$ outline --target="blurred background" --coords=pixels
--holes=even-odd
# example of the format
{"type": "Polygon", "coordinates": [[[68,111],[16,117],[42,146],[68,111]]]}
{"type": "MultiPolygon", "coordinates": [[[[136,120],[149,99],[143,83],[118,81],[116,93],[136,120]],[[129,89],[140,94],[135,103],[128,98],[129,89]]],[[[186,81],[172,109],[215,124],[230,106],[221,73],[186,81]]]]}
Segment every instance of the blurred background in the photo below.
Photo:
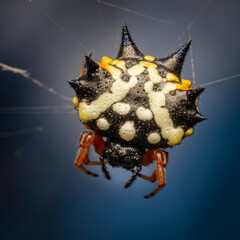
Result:
{"type": "MultiPolygon", "coordinates": [[[[240,239],[239,225],[240,205],[240,160],[238,151],[240,106],[239,94],[240,84],[240,71],[239,67],[240,39],[239,27],[240,17],[240,1],[234,0],[194,0],[163,0],[159,1],[115,0],[64,1],[54,0],[1,0],[0,15],[1,36],[0,41],[0,166],[0,239],[168,239],[240,239]],[[167,186],[153,198],[147,200],[142,197],[151,192],[157,185],[138,179],[128,190],[122,187],[132,174],[122,169],[108,168],[113,178],[108,182],[98,166],[88,168],[100,175],[97,179],[87,175],[75,167],[73,163],[78,146],[78,139],[84,128],[70,100],[75,94],[66,81],[77,77],[80,72],[85,55],[92,51],[94,61],[100,61],[102,56],[116,58],[121,38],[121,25],[124,20],[127,24],[132,36],[140,50],[145,54],[157,57],[163,57],[171,53],[192,38],[192,52],[188,53],[181,77],[195,82],[195,86],[207,87],[200,100],[199,110],[208,120],[197,125],[194,135],[184,140],[180,145],[169,150],[169,162],[167,168],[167,186]]],[[[91,149],[89,157],[93,160],[97,160],[98,156],[91,149]]],[[[153,164],[143,172],[150,175],[154,168],[153,164]]]]}

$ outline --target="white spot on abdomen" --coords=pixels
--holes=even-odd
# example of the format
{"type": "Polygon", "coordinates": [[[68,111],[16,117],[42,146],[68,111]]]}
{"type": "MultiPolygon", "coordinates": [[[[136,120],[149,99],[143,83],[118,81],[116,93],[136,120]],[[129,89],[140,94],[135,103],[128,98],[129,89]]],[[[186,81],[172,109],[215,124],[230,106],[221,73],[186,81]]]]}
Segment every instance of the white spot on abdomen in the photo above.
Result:
{"type": "Polygon", "coordinates": [[[153,114],[152,114],[151,110],[148,109],[141,106],[137,108],[136,113],[137,117],[141,120],[151,120],[153,118],[153,114]]]}
{"type": "Polygon", "coordinates": [[[104,118],[99,118],[97,121],[97,125],[99,129],[103,130],[107,130],[109,127],[109,122],[104,118]]]}
{"type": "Polygon", "coordinates": [[[159,134],[155,132],[153,132],[149,134],[147,138],[148,142],[152,144],[156,144],[160,142],[161,138],[159,134]]]}
{"type": "Polygon", "coordinates": [[[121,127],[119,131],[119,134],[121,138],[127,141],[129,141],[133,139],[135,135],[136,131],[134,127],[134,122],[132,121],[126,121],[121,127]]]}
{"type": "Polygon", "coordinates": [[[114,111],[121,115],[125,115],[128,114],[131,108],[129,104],[121,102],[117,102],[119,103],[115,103],[112,107],[114,111]]]}

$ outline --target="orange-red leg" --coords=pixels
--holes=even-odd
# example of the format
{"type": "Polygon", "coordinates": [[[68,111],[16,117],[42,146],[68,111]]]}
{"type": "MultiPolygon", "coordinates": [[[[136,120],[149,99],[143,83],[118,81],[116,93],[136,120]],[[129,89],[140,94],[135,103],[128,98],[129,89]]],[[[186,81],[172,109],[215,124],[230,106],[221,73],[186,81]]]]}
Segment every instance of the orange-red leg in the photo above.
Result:
{"type": "Polygon", "coordinates": [[[143,179],[153,183],[157,180],[156,171],[155,169],[154,171],[150,177],[142,174],[140,173],[139,172],[138,177],[142,178],[143,179]]]}
{"type": "Polygon", "coordinates": [[[158,186],[149,194],[143,197],[145,198],[149,198],[153,196],[166,185],[165,166],[167,165],[168,159],[168,153],[165,151],[158,149],[150,149],[144,154],[143,159],[144,164],[151,163],[154,158],[156,161],[156,169],[152,175],[151,177],[143,176],[145,175],[139,176],[149,181],[156,181],[156,177],[158,180],[158,186]]]}
{"type": "MultiPolygon", "coordinates": [[[[147,166],[151,164],[151,162],[152,164],[154,160],[153,153],[153,149],[146,151],[145,153],[142,160],[142,164],[143,166],[147,166]]],[[[154,171],[150,177],[142,174],[140,173],[138,173],[138,177],[139,177],[145,180],[149,181],[153,183],[157,180],[156,170],[154,170],[154,171]]]]}
{"type": "Polygon", "coordinates": [[[89,165],[100,165],[102,164],[98,161],[93,161],[89,160],[88,156],[86,156],[83,162],[84,164],[89,165]]]}
{"type": "Polygon", "coordinates": [[[89,165],[98,165],[102,164],[100,162],[90,161],[88,158],[88,150],[91,144],[94,146],[96,153],[101,154],[104,152],[105,144],[102,138],[97,134],[93,132],[83,132],[81,136],[79,141],[80,149],[75,160],[75,165],[87,174],[88,174],[92,176],[98,176],[97,174],[93,173],[88,170],[82,165],[83,163],[89,165]]]}

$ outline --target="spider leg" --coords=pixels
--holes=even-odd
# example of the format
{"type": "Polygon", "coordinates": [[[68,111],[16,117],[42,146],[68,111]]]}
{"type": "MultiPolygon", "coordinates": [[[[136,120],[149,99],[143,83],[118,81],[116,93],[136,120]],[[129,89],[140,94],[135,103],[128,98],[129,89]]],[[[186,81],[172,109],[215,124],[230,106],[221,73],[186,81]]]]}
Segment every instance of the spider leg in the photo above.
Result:
{"type": "MultiPolygon", "coordinates": [[[[146,152],[146,156],[147,158],[151,157],[152,159],[156,159],[156,164],[157,164],[155,172],[156,172],[156,176],[158,180],[158,186],[149,194],[143,197],[145,198],[149,198],[153,196],[166,185],[165,166],[167,165],[168,159],[168,153],[165,151],[158,149],[151,149],[146,152]]],[[[154,180],[154,177],[153,178],[154,180]]]]}
{"type": "MultiPolygon", "coordinates": [[[[83,162],[83,163],[87,165],[101,165],[101,162],[97,161],[93,161],[89,160],[88,156],[87,154],[83,162]]],[[[106,164],[109,162],[105,161],[105,165],[106,164]]]]}
{"type": "Polygon", "coordinates": [[[84,164],[89,165],[101,165],[101,162],[97,161],[93,161],[89,160],[88,156],[86,156],[83,162],[84,164]]]}
{"type": "Polygon", "coordinates": [[[88,170],[82,165],[78,167],[80,169],[87,174],[93,176],[93,177],[97,177],[99,175],[88,170]]]}
{"type": "Polygon", "coordinates": [[[92,176],[98,176],[97,174],[93,173],[85,168],[82,164],[93,165],[99,165],[100,163],[94,161],[90,161],[88,158],[88,150],[91,144],[94,146],[96,153],[101,154],[104,152],[105,144],[102,138],[97,134],[93,132],[83,132],[81,136],[79,141],[80,149],[77,154],[77,156],[74,163],[75,165],[87,174],[91,175],[92,176]]]}
{"type": "Polygon", "coordinates": [[[133,169],[133,172],[132,170],[133,174],[126,184],[125,185],[124,187],[127,188],[135,181],[138,175],[142,168],[142,165],[141,165],[137,166],[137,167],[135,171],[133,169]]]}
{"type": "MultiPolygon", "coordinates": [[[[153,154],[152,150],[148,150],[144,155],[142,160],[142,164],[143,166],[147,166],[154,162],[153,154]]],[[[138,173],[138,177],[139,177],[150,182],[154,183],[157,179],[156,170],[154,170],[154,171],[150,177],[140,173],[138,173]]],[[[134,172],[133,169],[132,172],[134,172]]]]}
{"type": "Polygon", "coordinates": [[[143,179],[153,183],[157,180],[156,171],[155,169],[154,171],[150,177],[142,174],[140,173],[138,173],[138,177],[142,178],[143,179]]]}
{"type": "Polygon", "coordinates": [[[111,177],[107,169],[106,164],[107,162],[104,161],[104,158],[102,154],[100,157],[101,167],[102,165],[102,170],[105,175],[106,178],[110,180],[111,178],[111,177]]]}

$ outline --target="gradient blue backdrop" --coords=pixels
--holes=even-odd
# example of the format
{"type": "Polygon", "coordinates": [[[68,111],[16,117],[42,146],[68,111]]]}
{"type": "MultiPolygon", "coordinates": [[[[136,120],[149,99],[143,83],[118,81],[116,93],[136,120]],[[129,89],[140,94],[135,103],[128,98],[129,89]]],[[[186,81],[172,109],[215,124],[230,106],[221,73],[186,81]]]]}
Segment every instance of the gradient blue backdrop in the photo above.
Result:
{"type": "MultiPolygon", "coordinates": [[[[142,197],[154,189],[155,185],[139,179],[127,190],[122,187],[131,174],[121,169],[109,169],[112,175],[112,181],[106,180],[98,167],[90,168],[101,175],[97,178],[93,178],[83,173],[73,165],[80,133],[84,129],[71,103],[54,95],[20,75],[5,71],[0,71],[0,195],[0,239],[173,239],[218,239],[240,239],[240,186],[239,130],[240,104],[239,97],[240,77],[208,86],[199,103],[200,112],[209,119],[196,127],[194,135],[186,139],[179,145],[169,150],[169,163],[167,167],[167,186],[153,198],[147,200],[142,197]],[[42,131],[35,131],[37,127],[41,127],[42,131]]],[[[66,1],[50,0],[2,0],[0,6],[0,62],[15,67],[28,70],[32,76],[61,94],[72,97],[74,93],[66,81],[75,78],[79,74],[84,57],[90,50],[93,54],[93,59],[98,61],[105,55],[114,58],[117,54],[121,33],[121,24],[125,20],[140,50],[145,54],[163,57],[177,49],[189,39],[186,26],[192,22],[191,33],[193,40],[193,55],[197,85],[223,78],[240,73],[239,63],[240,43],[239,25],[240,19],[240,1],[234,0],[159,1],[115,0],[100,1],[94,0],[84,1],[70,0],[66,1]]],[[[192,80],[190,55],[187,55],[182,77],[186,79],[192,80]]],[[[97,160],[98,156],[91,151],[91,159],[97,160]]],[[[154,166],[145,171],[150,174],[154,166]]]]}

